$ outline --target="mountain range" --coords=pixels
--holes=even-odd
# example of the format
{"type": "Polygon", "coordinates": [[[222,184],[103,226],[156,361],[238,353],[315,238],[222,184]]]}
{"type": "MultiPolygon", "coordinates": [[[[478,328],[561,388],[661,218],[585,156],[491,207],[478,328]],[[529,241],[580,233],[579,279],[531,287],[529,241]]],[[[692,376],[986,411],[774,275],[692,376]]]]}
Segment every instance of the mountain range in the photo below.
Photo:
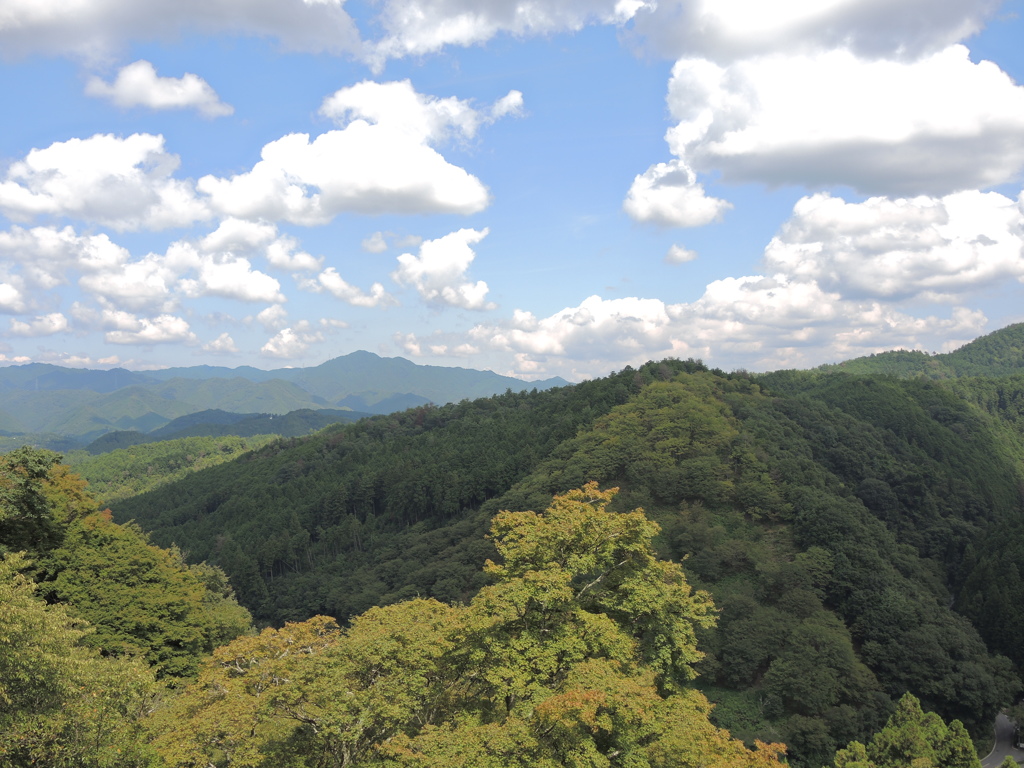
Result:
{"type": "MultiPolygon", "coordinates": [[[[0,368],[0,435],[0,448],[15,447],[25,442],[64,450],[83,446],[110,432],[131,431],[147,434],[166,427],[184,416],[206,413],[188,424],[194,431],[199,423],[222,424],[224,411],[256,419],[298,411],[348,411],[355,418],[368,414],[387,413],[429,403],[441,404],[486,396],[510,390],[546,389],[568,383],[559,377],[531,383],[486,371],[418,365],[403,358],[385,358],[361,350],[309,368],[258,369],[246,366],[235,368],[200,366],[147,371],[73,369],[38,363],[0,368]]],[[[352,419],[334,413],[333,421],[352,419]]],[[[331,421],[315,420],[318,429],[331,421]]],[[[214,434],[200,431],[185,434],[214,434]]]]}

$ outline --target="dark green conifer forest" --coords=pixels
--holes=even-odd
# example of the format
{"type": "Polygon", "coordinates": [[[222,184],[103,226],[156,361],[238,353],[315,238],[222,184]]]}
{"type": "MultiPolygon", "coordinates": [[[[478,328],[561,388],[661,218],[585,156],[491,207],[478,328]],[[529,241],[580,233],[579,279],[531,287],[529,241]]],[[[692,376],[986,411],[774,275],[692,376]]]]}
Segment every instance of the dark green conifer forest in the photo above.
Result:
{"type": "Polygon", "coordinates": [[[1015,367],[1018,327],[942,358],[943,377],[889,363],[884,373],[838,368],[760,374],[710,370],[697,361],[665,360],[572,386],[430,406],[330,427],[309,437],[278,439],[196,469],[179,458],[188,451],[158,443],[112,451],[76,465],[86,478],[96,477],[99,498],[51,452],[26,448],[6,455],[0,468],[0,543],[4,613],[0,638],[0,761],[20,765],[278,766],[666,766],[791,764],[797,766],[973,766],[997,714],[1019,696],[1024,651],[1024,369],[1015,367]],[[132,495],[136,467],[153,467],[144,492],[132,495]],[[99,698],[112,716],[88,709],[99,698]]]}

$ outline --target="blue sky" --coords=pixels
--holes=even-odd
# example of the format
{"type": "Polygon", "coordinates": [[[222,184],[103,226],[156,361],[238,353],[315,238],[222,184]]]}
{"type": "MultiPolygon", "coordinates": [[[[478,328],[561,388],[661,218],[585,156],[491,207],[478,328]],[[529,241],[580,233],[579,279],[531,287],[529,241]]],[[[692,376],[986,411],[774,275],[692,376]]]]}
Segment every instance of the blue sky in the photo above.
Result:
{"type": "Polygon", "coordinates": [[[0,364],[35,362],[141,369],[178,365],[306,366],[360,349],[428,364],[485,368],[530,379],[558,375],[577,380],[666,356],[697,357],[724,369],[806,367],[896,347],[942,351],[1024,318],[1024,86],[1024,0],[784,0],[771,4],[746,0],[378,0],[137,0],[133,3],[0,0],[0,95],[6,116],[0,136],[0,364]]]}

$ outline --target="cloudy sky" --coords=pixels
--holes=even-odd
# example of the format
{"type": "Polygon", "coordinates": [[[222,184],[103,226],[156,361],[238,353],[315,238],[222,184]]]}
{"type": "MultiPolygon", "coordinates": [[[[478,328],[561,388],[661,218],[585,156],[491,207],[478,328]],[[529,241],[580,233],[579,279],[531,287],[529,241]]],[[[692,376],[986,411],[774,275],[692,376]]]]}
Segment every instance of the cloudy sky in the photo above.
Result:
{"type": "Polygon", "coordinates": [[[529,378],[558,375],[577,380],[665,356],[698,357],[724,369],[807,367],[895,347],[944,351],[1024,317],[1024,0],[147,0],[0,0],[0,364],[31,362],[142,369],[172,365],[307,366],[360,349],[428,364],[484,368],[529,378]]]}

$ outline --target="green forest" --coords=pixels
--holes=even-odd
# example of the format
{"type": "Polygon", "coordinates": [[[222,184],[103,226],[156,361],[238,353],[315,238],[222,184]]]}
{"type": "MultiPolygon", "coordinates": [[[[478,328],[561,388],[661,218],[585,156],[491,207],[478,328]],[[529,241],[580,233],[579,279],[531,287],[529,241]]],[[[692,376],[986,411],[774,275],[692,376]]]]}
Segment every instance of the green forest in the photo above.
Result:
{"type": "Polygon", "coordinates": [[[914,353],[892,353],[883,372],[841,367],[756,374],[710,370],[698,361],[664,360],[575,385],[416,408],[293,438],[189,438],[70,458],[32,447],[9,452],[0,463],[0,764],[46,766],[656,766],[976,766],[997,713],[1018,700],[1024,663],[1024,372],[1020,327],[1011,327],[942,358],[943,376],[922,372],[914,353]]]}

